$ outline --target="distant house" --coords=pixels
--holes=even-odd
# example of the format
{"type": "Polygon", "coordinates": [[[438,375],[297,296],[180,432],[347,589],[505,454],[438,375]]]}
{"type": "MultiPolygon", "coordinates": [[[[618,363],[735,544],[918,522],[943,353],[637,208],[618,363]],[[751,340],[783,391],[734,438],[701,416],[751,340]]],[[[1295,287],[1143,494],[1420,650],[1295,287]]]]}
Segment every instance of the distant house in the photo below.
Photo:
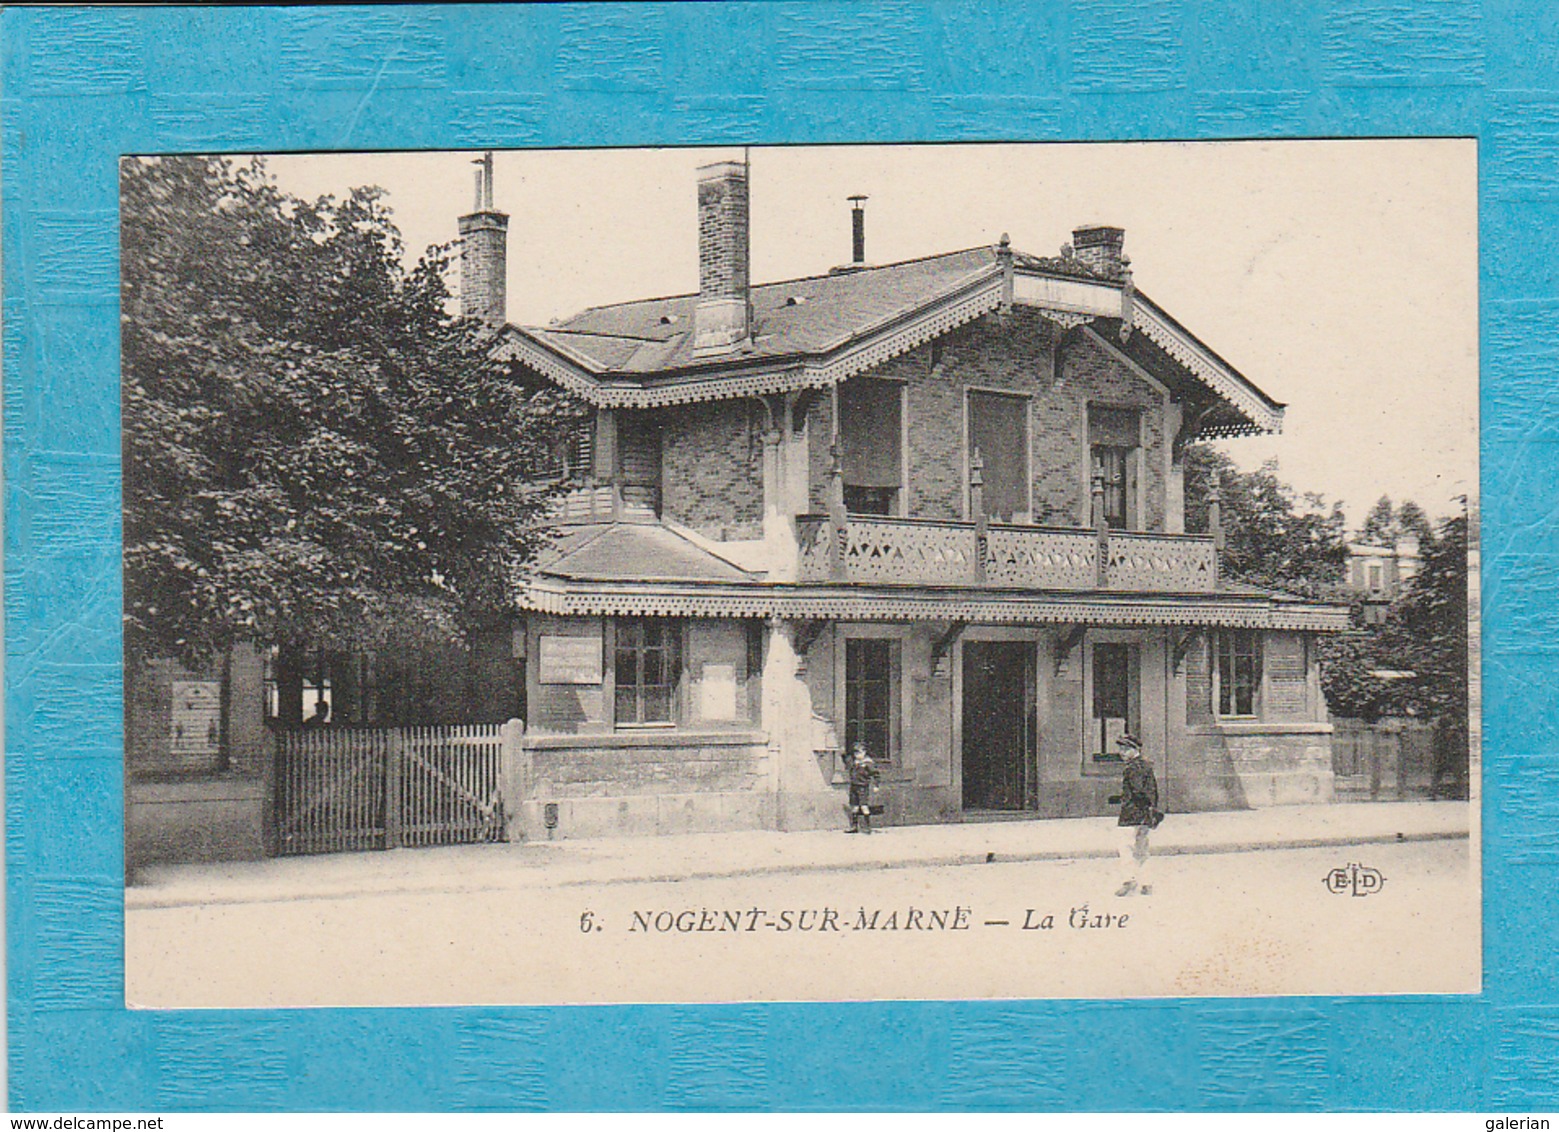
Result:
{"type": "Polygon", "coordinates": [[[1348,565],[1347,584],[1362,598],[1365,622],[1377,625],[1384,621],[1387,610],[1417,574],[1421,566],[1420,546],[1417,537],[1404,533],[1392,541],[1367,540],[1362,536],[1348,543],[1348,565]]]}
{"type": "MultiPolygon", "coordinates": [[[[749,278],[748,168],[722,161],[697,173],[698,292],[592,308],[546,328],[506,323],[504,297],[508,217],[492,207],[491,168],[480,174],[477,210],[460,218],[464,309],[496,331],[502,354],[531,379],[556,382],[594,409],[590,422],[559,461],[578,484],[557,511],[557,540],[517,596],[511,622],[450,669],[351,655],[246,656],[241,678],[216,685],[230,735],[269,736],[276,753],[221,756],[256,771],[274,852],[290,846],[404,843],[399,803],[376,801],[351,820],[379,824],[367,840],[308,841],[306,822],[346,821],[343,798],[405,796],[404,769],[352,771],[338,786],[317,769],[349,748],[345,736],[396,726],[395,744],[354,738],[362,767],[375,750],[423,760],[423,781],[446,791],[454,772],[433,767],[409,723],[495,728],[511,715],[524,720],[523,741],[509,731],[501,778],[462,788],[461,803],[500,817],[510,835],[536,838],[761,828],[843,827],[843,751],[863,744],[882,767],[879,796],[890,824],[1104,814],[1119,785],[1117,737],[1137,734],[1156,763],[1170,809],[1241,808],[1333,799],[1331,730],[1319,680],[1317,635],[1347,628],[1347,609],[1241,585],[1221,578],[1216,528],[1186,532],[1183,452],[1187,442],[1280,431],[1284,409],[1136,287],[1119,227],[1085,226],[1059,256],[1034,256],[1006,241],[912,260],[869,266],[858,227],[853,263],[804,278],[754,285],[749,278]],[[331,703],[329,723],[305,722],[321,700],[331,703]]],[[[139,730],[165,736],[166,716],[139,730]]]]}

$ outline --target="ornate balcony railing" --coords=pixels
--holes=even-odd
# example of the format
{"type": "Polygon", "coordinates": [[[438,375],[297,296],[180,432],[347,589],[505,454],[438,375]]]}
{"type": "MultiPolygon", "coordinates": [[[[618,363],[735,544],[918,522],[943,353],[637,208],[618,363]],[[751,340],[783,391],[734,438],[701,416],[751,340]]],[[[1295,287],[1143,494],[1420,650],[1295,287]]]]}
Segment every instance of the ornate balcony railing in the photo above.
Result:
{"type": "Polygon", "coordinates": [[[798,521],[800,581],[942,585],[1043,590],[1109,590],[1164,593],[1210,592],[1216,588],[1217,556],[1212,536],[1164,534],[850,515],[841,522],[826,516],[804,516],[798,521]]]}
{"type": "Polygon", "coordinates": [[[1108,536],[1106,574],[1108,588],[1121,590],[1159,592],[1207,592],[1215,589],[1218,568],[1215,544],[1211,536],[1176,536],[1118,531],[1111,531],[1108,536]]]}
{"type": "Polygon", "coordinates": [[[952,522],[885,518],[872,516],[851,516],[841,532],[826,518],[804,517],[798,524],[801,558],[799,576],[804,581],[825,581],[836,577],[834,540],[846,580],[854,582],[917,582],[942,585],[972,585],[975,575],[977,551],[974,526],[952,522]]]}

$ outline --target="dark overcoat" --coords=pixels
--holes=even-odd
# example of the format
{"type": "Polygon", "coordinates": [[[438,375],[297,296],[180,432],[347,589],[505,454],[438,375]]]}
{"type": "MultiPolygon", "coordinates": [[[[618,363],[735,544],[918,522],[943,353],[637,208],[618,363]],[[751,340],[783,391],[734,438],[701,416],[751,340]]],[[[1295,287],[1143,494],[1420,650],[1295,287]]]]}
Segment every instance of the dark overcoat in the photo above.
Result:
{"type": "Polygon", "coordinates": [[[852,807],[869,805],[873,780],[880,774],[873,760],[857,760],[852,756],[849,760],[849,800],[852,807]]]}
{"type": "Polygon", "coordinates": [[[1118,824],[1122,826],[1154,825],[1154,813],[1158,807],[1158,788],[1154,772],[1150,764],[1139,754],[1135,754],[1124,763],[1123,772],[1121,806],[1118,824]]]}

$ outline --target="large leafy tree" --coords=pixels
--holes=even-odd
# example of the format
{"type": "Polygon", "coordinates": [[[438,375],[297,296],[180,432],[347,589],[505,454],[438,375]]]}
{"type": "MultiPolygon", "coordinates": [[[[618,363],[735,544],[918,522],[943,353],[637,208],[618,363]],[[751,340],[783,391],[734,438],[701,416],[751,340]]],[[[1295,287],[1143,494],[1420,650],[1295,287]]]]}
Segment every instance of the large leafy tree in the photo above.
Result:
{"type": "Polygon", "coordinates": [[[1394,714],[1436,719],[1447,732],[1440,750],[1465,753],[1468,711],[1467,520],[1463,515],[1442,522],[1436,531],[1419,506],[1409,501],[1396,508],[1384,495],[1373,507],[1364,527],[1367,535],[1387,542],[1407,533],[1418,536],[1423,559],[1420,570],[1379,627],[1364,626],[1357,594],[1346,587],[1347,539],[1343,508],[1312,493],[1299,494],[1278,479],[1275,464],[1269,462],[1254,472],[1241,472],[1227,455],[1205,444],[1186,448],[1186,527],[1193,532],[1208,529],[1208,492],[1215,474],[1219,481],[1225,548],[1221,563],[1225,577],[1308,597],[1354,604],[1354,631],[1320,637],[1323,688],[1332,713],[1371,721],[1394,714]]]}
{"type": "Polygon", "coordinates": [[[1185,451],[1185,488],[1186,530],[1205,531],[1209,528],[1209,495],[1214,476],[1218,479],[1225,547],[1220,564],[1225,576],[1234,580],[1310,597],[1335,597],[1344,577],[1347,558],[1345,517],[1339,502],[1330,504],[1316,493],[1297,493],[1278,478],[1276,461],[1269,461],[1255,472],[1241,472],[1226,453],[1205,444],[1191,445],[1185,451]]]}
{"type": "Polygon", "coordinates": [[[1365,628],[1324,641],[1323,682],[1329,705],[1335,714],[1372,721],[1388,714],[1441,719],[1464,735],[1468,713],[1468,549],[1466,516],[1446,519],[1422,546],[1424,555],[1421,569],[1389,611],[1382,626],[1365,628]]]}
{"type": "Polygon", "coordinates": [[[1377,655],[1394,669],[1413,673],[1408,697],[1417,714],[1467,719],[1469,642],[1468,605],[1468,519],[1458,515],[1443,522],[1435,538],[1426,546],[1422,566],[1402,597],[1391,607],[1377,639],[1377,655]]]}
{"type": "Polygon", "coordinates": [[[127,159],[121,168],[125,627],[128,654],[200,661],[235,641],[381,643],[400,635],[455,640],[504,608],[516,579],[538,547],[546,495],[518,486],[582,414],[579,405],[557,391],[527,385],[493,357],[491,335],[476,322],[451,316],[445,280],[451,249],[431,249],[410,269],[382,192],[372,188],[306,202],[279,190],[258,160],[243,164],[212,156],[127,159]]]}

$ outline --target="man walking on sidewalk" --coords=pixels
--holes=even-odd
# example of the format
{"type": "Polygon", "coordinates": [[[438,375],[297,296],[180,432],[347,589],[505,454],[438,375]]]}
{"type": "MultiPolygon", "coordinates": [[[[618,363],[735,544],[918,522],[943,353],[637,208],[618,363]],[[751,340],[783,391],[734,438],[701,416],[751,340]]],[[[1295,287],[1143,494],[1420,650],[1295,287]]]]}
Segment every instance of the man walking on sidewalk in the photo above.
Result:
{"type": "Polygon", "coordinates": [[[1152,890],[1146,879],[1149,856],[1149,834],[1162,821],[1163,814],[1158,808],[1158,787],[1152,766],[1144,757],[1140,741],[1130,734],[1124,734],[1116,740],[1124,758],[1122,792],[1110,801],[1118,801],[1121,807],[1118,822],[1120,838],[1119,851],[1122,869],[1122,883],[1116,894],[1119,898],[1138,890],[1143,895],[1150,895],[1152,890]]]}

